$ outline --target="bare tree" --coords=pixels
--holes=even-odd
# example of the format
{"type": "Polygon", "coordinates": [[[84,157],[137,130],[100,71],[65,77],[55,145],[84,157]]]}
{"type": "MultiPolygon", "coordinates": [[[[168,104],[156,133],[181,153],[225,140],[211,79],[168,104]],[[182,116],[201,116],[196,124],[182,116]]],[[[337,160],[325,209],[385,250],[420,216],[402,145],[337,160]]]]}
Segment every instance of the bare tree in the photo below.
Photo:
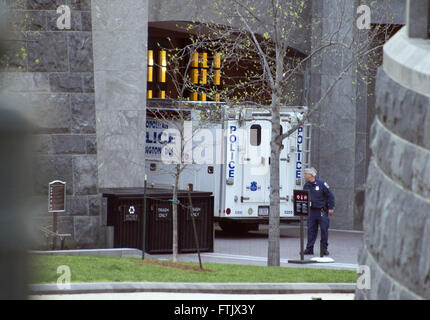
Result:
{"type": "MultiPolygon", "coordinates": [[[[280,179],[279,175],[280,155],[283,141],[305,124],[320,107],[336,86],[346,75],[369,71],[373,62],[372,53],[380,47],[374,40],[387,33],[385,26],[378,26],[368,30],[358,30],[355,15],[351,15],[356,9],[343,0],[334,0],[330,3],[335,10],[331,16],[318,16],[315,12],[311,13],[311,4],[302,0],[276,0],[266,1],[244,0],[213,0],[213,9],[219,16],[209,21],[206,17],[196,18],[185,30],[191,34],[188,50],[193,52],[199,48],[222,54],[222,72],[225,80],[222,87],[214,87],[210,89],[211,95],[219,94],[223,102],[230,106],[252,106],[269,110],[271,114],[272,129],[271,133],[270,200],[268,262],[268,266],[280,266],[280,179]],[[307,99],[309,89],[298,80],[314,68],[320,67],[322,61],[330,59],[338,64],[337,75],[321,94],[319,100],[308,105],[302,118],[298,119],[290,130],[281,134],[280,129],[280,114],[281,106],[295,105],[307,99]],[[321,33],[314,32],[319,28],[321,33]]],[[[353,84],[370,81],[365,77],[357,77],[353,84]]],[[[189,88],[188,84],[183,88],[189,88]]]]}
{"type": "MultiPolygon", "coordinates": [[[[165,98],[160,100],[153,100],[149,103],[148,112],[148,118],[160,121],[169,125],[170,130],[164,132],[172,137],[175,141],[167,146],[163,151],[169,153],[162,156],[164,164],[160,172],[167,174],[173,178],[172,220],[173,224],[173,261],[177,262],[178,248],[178,191],[182,174],[186,171],[186,169],[199,164],[193,156],[195,150],[200,144],[193,139],[207,129],[211,129],[215,125],[221,121],[221,105],[217,104],[190,101],[188,93],[191,90],[195,91],[203,89],[203,86],[193,81],[190,77],[191,66],[193,62],[191,58],[193,53],[200,49],[204,44],[198,44],[177,48],[172,45],[163,48],[160,44],[158,49],[166,52],[166,58],[168,62],[169,68],[162,69],[163,65],[159,61],[154,64],[158,69],[165,72],[170,84],[173,86],[173,90],[166,92],[165,98]]],[[[206,145],[203,149],[207,150],[214,147],[213,145],[206,145]]]]}

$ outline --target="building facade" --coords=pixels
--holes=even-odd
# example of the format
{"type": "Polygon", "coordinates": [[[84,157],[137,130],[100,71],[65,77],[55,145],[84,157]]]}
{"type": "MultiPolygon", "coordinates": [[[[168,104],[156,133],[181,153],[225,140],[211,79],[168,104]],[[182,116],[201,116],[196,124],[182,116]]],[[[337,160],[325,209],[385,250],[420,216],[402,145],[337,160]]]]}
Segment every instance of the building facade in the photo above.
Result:
{"type": "MultiPolygon", "coordinates": [[[[69,247],[108,247],[107,235],[112,231],[106,225],[106,212],[101,195],[102,188],[143,187],[145,172],[145,127],[146,119],[148,60],[147,54],[152,39],[168,34],[178,34],[177,23],[191,21],[205,23],[214,22],[233,26],[235,22],[214,11],[210,1],[164,0],[26,0],[22,1],[9,1],[17,21],[25,21],[24,32],[13,32],[8,59],[1,63],[6,67],[2,79],[2,87],[7,89],[7,95],[19,106],[26,106],[24,112],[32,117],[39,127],[35,187],[40,197],[35,198],[34,210],[39,225],[50,225],[51,218],[46,211],[47,186],[50,181],[59,179],[67,182],[67,211],[59,216],[59,231],[74,234],[69,247]],[[71,7],[71,29],[58,29],[57,20],[60,15],[56,10],[63,4],[71,7]]],[[[336,214],[332,220],[332,228],[361,230],[364,205],[365,179],[370,158],[369,139],[370,126],[373,121],[375,100],[367,93],[373,91],[372,85],[354,86],[355,80],[361,76],[352,68],[338,84],[312,120],[317,124],[313,131],[312,165],[318,169],[322,178],[326,179],[334,190],[337,199],[336,214]]],[[[310,105],[322,96],[331,80],[338,76],[341,64],[327,58],[311,64],[297,79],[297,87],[307,92],[295,102],[300,105],[310,105]]],[[[335,21],[330,19],[338,10],[331,0],[323,1],[312,1],[305,11],[302,19],[318,26],[311,32],[297,32],[292,46],[303,54],[309,54],[312,47],[312,39],[331,30],[335,21]]],[[[392,1],[379,1],[372,13],[372,25],[403,24],[404,0],[392,1]],[[389,17],[379,13],[389,10],[389,17]]],[[[358,6],[366,1],[342,0],[347,17],[352,22],[356,20],[358,6]]]]}

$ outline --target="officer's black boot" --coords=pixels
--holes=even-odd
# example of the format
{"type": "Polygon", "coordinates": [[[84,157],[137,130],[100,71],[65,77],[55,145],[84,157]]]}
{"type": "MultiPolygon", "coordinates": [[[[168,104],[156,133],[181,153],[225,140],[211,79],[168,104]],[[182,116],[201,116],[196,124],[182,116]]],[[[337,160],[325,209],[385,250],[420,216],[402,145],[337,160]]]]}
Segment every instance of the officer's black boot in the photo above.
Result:
{"type": "Polygon", "coordinates": [[[328,244],[327,246],[326,240],[325,243],[321,241],[320,244],[320,257],[327,256],[329,255],[329,253],[327,249],[328,244]]]}
{"type": "Polygon", "coordinates": [[[312,249],[306,249],[304,252],[305,255],[313,255],[314,254],[312,249]]]}

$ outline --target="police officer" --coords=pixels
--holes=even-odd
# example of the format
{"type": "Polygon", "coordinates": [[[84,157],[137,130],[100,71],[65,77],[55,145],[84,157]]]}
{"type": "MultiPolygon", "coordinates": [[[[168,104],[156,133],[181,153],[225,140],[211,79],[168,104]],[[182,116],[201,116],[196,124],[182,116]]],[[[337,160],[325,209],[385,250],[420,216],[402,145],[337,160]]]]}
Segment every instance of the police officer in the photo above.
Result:
{"type": "Polygon", "coordinates": [[[328,239],[329,219],[334,213],[335,199],[333,193],[330,189],[329,185],[324,181],[316,178],[317,172],[315,168],[308,168],[304,170],[304,175],[307,182],[305,183],[304,188],[306,190],[310,190],[311,210],[307,220],[308,232],[308,241],[304,254],[308,254],[313,255],[313,249],[318,233],[318,225],[320,226],[321,234],[321,243],[323,255],[329,255],[328,249],[328,239]]]}

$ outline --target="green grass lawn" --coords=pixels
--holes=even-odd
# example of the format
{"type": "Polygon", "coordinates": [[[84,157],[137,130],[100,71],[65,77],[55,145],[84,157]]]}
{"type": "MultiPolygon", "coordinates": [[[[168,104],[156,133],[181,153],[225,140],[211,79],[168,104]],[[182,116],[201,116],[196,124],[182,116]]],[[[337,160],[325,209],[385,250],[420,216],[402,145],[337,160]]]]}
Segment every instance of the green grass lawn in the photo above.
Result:
{"type": "MultiPolygon", "coordinates": [[[[71,256],[34,256],[32,259],[33,283],[55,283],[60,275],[57,272],[57,268],[62,265],[70,266],[72,282],[124,282],[128,281],[145,282],[304,282],[327,283],[355,283],[357,278],[356,272],[352,271],[320,269],[253,266],[211,263],[204,263],[203,267],[213,272],[206,272],[191,270],[185,270],[171,267],[140,263],[141,259],[133,258],[99,257],[71,256]]],[[[195,263],[180,262],[189,265],[199,265],[195,263]]]]}

